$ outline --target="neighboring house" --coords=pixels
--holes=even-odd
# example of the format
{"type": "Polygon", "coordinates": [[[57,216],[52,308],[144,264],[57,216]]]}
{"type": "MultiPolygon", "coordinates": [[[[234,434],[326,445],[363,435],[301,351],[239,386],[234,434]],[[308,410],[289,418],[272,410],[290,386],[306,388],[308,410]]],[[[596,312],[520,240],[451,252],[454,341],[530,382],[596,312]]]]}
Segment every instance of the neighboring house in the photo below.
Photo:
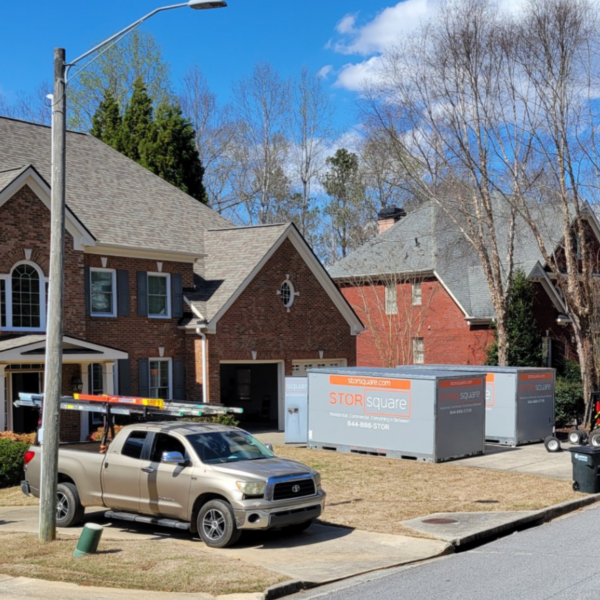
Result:
{"type": "MultiPolygon", "coordinates": [[[[89,135],[67,133],[67,197],[65,261],[65,311],[62,382],[64,395],[74,391],[202,400],[242,406],[251,419],[282,426],[284,375],[302,374],[309,364],[355,364],[355,338],[363,326],[293,224],[238,229],[225,218],[89,135]]],[[[34,431],[38,419],[34,412],[11,405],[20,392],[43,392],[50,225],[50,128],[0,117],[0,430],[34,431]]],[[[66,411],[62,415],[61,436],[64,441],[81,439],[99,422],[66,411]]]]}
{"type": "MultiPolygon", "coordinates": [[[[493,341],[495,313],[483,269],[474,249],[457,227],[440,208],[429,202],[406,213],[402,210],[389,210],[380,212],[379,235],[330,269],[330,274],[368,329],[357,340],[357,364],[367,366],[394,366],[398,364],[483,364],[486,358],[486,348],[493,341]]],[[[515,267],[523,270],[536,289],[536,317],[544,338],[546,356],[549,363],[563,357],[576,358],[571,347],[566,310],[561,294],[554,284],[531,231],[521,219],[517,221],[514,256],[515,267]]],[[[559,254],[562,237],[562,217],[547,207],[539,209],[538,220],[546,240],[559,254]]],[[[501,256],[506,256],[508,232],[503,230],[502,219],[497,219],[501,256]]],[[[591,210],[588,215],[589,231],[600,240],[600,227],[591,210]]]]}

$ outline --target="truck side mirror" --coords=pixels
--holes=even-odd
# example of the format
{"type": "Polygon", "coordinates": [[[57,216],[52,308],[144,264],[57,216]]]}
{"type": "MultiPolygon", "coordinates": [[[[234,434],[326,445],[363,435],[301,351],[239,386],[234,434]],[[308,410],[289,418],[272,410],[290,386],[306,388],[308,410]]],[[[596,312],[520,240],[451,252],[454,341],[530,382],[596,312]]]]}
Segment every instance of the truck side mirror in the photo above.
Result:
{"type": "Polygon", "coordinates": [[[163,452],[161,459],[161,463],[170,464],[174,464],[183,466],[187,466],[187,461],[180,452],[173,451],[171,452],[163,452]]]}

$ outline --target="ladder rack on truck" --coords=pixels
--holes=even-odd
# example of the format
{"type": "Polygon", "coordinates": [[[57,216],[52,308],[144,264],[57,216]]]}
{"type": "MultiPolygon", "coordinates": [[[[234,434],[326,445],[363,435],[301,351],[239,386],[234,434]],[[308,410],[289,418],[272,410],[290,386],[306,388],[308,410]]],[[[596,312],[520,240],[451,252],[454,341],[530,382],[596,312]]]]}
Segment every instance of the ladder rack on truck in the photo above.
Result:
{"type": "MultiPolygon", "coordinates": [[[[114,439],[114,415],[139,415],[146,419],[151,418],[169,417],[174,418],[208,416],[212,416],[230,413],[237,414],[243,413],[243,408],[229,407],[219,404],[197,403],[187,401],[112,395],[101,395],[75,394],[71,396],[62,396],[60,402],[60,409],[104,414],[104,430],[101,445],[101,452],[106,451],[106,443],[109,430],[114,439]]],[[[19,399],[14,402],[14,406],[40,409],[40,424],[41,422],[41,412],[43,408],[44,394],[19,393],[19,399]]]]}

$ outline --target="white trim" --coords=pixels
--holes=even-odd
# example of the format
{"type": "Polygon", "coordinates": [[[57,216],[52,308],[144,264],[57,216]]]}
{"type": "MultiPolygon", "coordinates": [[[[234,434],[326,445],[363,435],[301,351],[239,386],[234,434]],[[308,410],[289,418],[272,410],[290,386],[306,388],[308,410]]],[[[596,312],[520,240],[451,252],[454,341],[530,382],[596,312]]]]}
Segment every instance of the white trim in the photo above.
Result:
{"type": "Polygon", "coordinates": [[[148,318],[157,319],[170,319],[172,315],[171,298],[172,293],[171,286],[171,277],[170,273],[147,272],[147,290],[148,318]],[[156,277],[166,279],[166,305],[167,313],[166,315],[152,314],[150,312],[150,289],[149,278],[151,277],[156,277]]]}
{"type": "MultiPolygon", "coordinates": [[[[65,336],[62,342],[86,349],[98,351],[102,353],[97,355],[83,354],[63,354],[63,363],[79,363],[83,361],[92,362],[115,361],[121,359],[126,359],[129,357],[128,353],[96,344],[65,336]]],[[[45,355],[27,355],[23,353],[35,350],[45,349],[46,342],[43,340],[29,343],[25,345],[0,352],[0,361],[5,362],[12,362],[33,364],[38,363],[43,364],[45,361],[45,355]]]]}
{"type": "Polygon", "coordinates": [[[544,290],[559,313],[568,313],[567,308],[562,299],[557,288],[553,284],[548,274],[544,269],[539,261],[538,261],[535,266],[528,275],[528,279],[541,284],[544,290]]]}
{"type": "Polygon", "coordinates": [[[435,269],[433,273],[442,286],[463,313],[468,320],[470,316],[460,303],[455,296],[444,282],[435,269]]]}
{"type": "MultiPolygon", "coordinates": [[[[199,311],[189,299],[184,295],[184,300],[196,316],[203,321],[207,321],[203,314],[199,311]]],[[[198,325],[194,325],[195,328],[198,325]]],[[[201,325],[204,326],[204,323],[201,325]]]]}
{"type": "Polygon", "coordinates": [[[13,264],[8,274],[1,274],[0,279],[5,281],[6,326],[2,331],[11,332],[25,332],[29,333],[44,332],[46,325],[46,313],[47,309],[46,302],[46,286],[47,280],[40,266],[31,261],[23,260],[13,264]],[[38,274],[39,280],[39,297],[40,327],[15,327],[13,324],[13,309],[12,286],[12,273],[19,265],[28,265],[34,268],[38,274]]]}
{"type": "Polygon", "coordinates": [[[294,225],[288,225],[279,238],[222,307],[207,325],[207,331],[212,334],[216,333],[216,327],[218,322],[258,274],[287,238],[300,255],[324,290],[350,326],[351,335],[357,335],[366,329],[341,292],[294,225]]]}
{"type": "Polygon", "coordinates": [[[109,256],[137,258],[158,261],[188,263],[193,264],[197,260],[206,256],[205,254],[174,251],[135,247],[126,245],[103,243],[98,242],[93,245],[87,245],[82,248],[85,253],[89,254],[109,256]]]}
{"type": "Polygon", "coordinates": [[[168,364],[168,393],[167,398],[169,399],[173,398],[173,369],[172,358],[157,357],[155,358],[148,358],[148,376],[149,378],[148,383],[149,397],[153,397],[151,392],[152,388],[151,383],[151,362],[162,362],[168,364]]]}
{"type": "MultiPolygon", "coordinates": [[[[50,187],[37,172],[31,165],[18,176],[6,187],[0,191],[0,207],[26,185],[32,190],[49,210],[51,205],[51,192],[50,187]]],[[[96,242],[94,238],[91,234],[81,223],[70,209],[66,206],[65,219],[65,227],[69,233],[73,238],[75,250],[83,250],[84,246],[93,246],[96,242]]]]}
{"type": "Polygon", "coordinates": [[[90,267],[89,271],[90,283],[89,281],[90,289],[90,317],[107,318],[113,318],[117,316],[117,293],[116,270],[114,269],[106,268],[90,267]],[[112,309],[110,313],[97,313],[93,312],[93,300],[92,277],[93,272],[108,273],[112,273],[112,309]]]}

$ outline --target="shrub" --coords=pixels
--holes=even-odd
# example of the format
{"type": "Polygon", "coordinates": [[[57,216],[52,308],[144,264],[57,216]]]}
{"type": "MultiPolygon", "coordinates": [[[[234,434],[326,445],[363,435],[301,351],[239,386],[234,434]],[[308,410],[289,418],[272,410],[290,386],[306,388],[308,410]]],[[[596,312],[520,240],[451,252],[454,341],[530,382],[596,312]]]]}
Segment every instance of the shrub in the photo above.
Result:
{"type": "MultiPolygon", "coordinates": [[[[100,426],[96,431],[91,433],[88,437],[88,440],[96,442],[101,442],[104,432],[104,428],[100,426]]],[[[119,432],[124,426],[115,425],[114,429],[115,437],[119,432]]],[[[112,438],[110,434],[110,428],[108,436],[107,441],[112,441],[112,438]]]]}
{"type": "Polygon", "coordinates": [[[184,420],[190,422],[203,423],[218,424],[228,426],[237,427],[239,424],[239,422],[232,413],[227,413],[225,414],[221,414],[210,416],[193,417],[184,420]]]}
{"type": "Polygon", "coordinates": [[[36,435],[35,433],[25,434],[18,434],[11,431],[6,431],[4,432],[0,432],[0,439],[5,439],[18,442],[24,442],[30,445],[34,444],[36,435]]]}
{"type": "Polygon", "coordinates": [[[579,422],[583,421],[584,409],[583,388],[581,380],[558,376],[556,381],[555,402],[555,415],[556,427],[563,427],[571,425],[574,418],[579,422]]]}
{"type": "MultiPolygon", "coordinates": [[[[24,455],[31,445],[29,441],[11,439],[11,436],[4,434],[0,437],[0,488],[11,487],[19,484],[24,476],[24,455]]],[[[20,437],[10,432],[6,432],[11,434],[15,437],[20,437]]]]}

